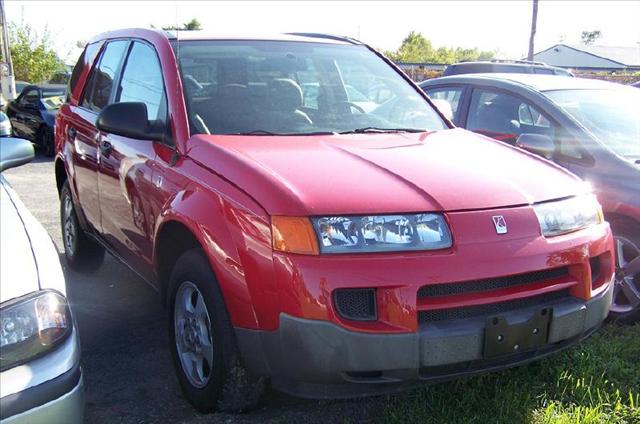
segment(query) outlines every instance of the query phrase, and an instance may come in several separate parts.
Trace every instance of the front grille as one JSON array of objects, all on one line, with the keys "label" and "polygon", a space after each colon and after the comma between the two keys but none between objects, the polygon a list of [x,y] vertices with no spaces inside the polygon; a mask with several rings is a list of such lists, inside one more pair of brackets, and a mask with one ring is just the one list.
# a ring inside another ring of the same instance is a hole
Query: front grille
[{"label": "front grille", "polygon": [[338,289],[334,291],[334,303],[337,311],[340,316],[347,319],[361,321],[375,320],[377,315],[376,308],[375,289],[368,288],[364,289]]},{"label": "front grille", "polygon": [[475,292],[487,291],[524,285],[535,283],[561,277],[568,275],[568,267],[561,267],[559,268],[548,269],[528,273],[509,276],[461,282],[428,285],[420,288],[418,292],[418,299],[422,298],[443,296],[456,295]]},{"label": "front grille", "polygon": [[594,257],[590,258],[591,275],[592,285],[592,286],[595,285],[598,281],[601,275],[601,256],[596,256],[598,257]]},{"label": "front grille", "polygon": [[547,303],[569,297],[569,288],[540,295],[519,299],[483,305],[469,306],[444,309],[436,310],[420,311],[418,318],[420,324],[432,322],[470,318],[480,316],[505,313],[511,311],[537,306],[541,306]]}]

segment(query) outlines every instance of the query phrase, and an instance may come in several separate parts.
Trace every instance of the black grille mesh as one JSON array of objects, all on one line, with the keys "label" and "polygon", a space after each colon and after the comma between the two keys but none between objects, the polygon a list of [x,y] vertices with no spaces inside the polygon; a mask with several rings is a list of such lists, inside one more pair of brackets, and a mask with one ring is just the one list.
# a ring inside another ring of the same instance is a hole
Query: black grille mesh
[{"label": "black grille mesh", "polygon": [[493,290],[535,283],[568,275],[568,267],[557,268],[542,270],[529,273],[514,275],[506,277],[500,277],[487,279],[453,283],[436,284],[421,287],[418,292],[418,298],[432,297],[456,295],[467,293]]},{"label": "black grille mesh", "polygon": [[363,321],[376,319],[376,312],[375,289],[339,289],[334,292],[334,302],[339,315],[346,319]]},{"label": "black grille mesh", "polygon": [[468,318],[486,315],[498,314],[529,307],[545,304],[549,302],[569,297],[569,289],[557,291],[515,300],[483,305],[471,306],[437,310],[423,311],[419,311],[419,323],[424,323]]}]

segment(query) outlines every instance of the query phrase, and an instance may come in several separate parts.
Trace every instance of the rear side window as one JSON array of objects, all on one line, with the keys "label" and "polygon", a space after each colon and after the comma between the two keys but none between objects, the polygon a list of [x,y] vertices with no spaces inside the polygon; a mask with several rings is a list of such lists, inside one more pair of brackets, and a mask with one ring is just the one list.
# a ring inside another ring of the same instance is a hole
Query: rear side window
[{"label": "rear side window", "polygon": [[109,42],[103,51],[97,66],[93,69],[86,86],[84,96],[81,103],[82,106],[96,112],[100,111],[110,102],[115,78],[121,63],[126,48],[129,41],[123,40]]},{"label": "rear side window", "polygon": [[432,100],[436,101],[436,106],[440,107],[443,102],[449,103],[448,104],[451,109],[451,113],[452,117],[455,117],[459,108],[461,96],[463,91],[462,87],[449,87],[447,88],[437,88],[429,89],[425,90],[427,94]]},{"label": "rear side window", "polygon": [[148,120],[164,120],[166,116],[166,100],[161,67],[158,58],[154,49],[146,44],[135,42],[132,47],[125,65],[118,93],[117,102],[142,102],[147,106]]},{"label": "rear side window", "polygon": [[95,56],[98,43],[93,43],[86,46],[79,58],[72,72],[69,82],[67,93],[68,96],[67,101],[69,101],[69,98],[76,88],[78,81],[86,62]]}]

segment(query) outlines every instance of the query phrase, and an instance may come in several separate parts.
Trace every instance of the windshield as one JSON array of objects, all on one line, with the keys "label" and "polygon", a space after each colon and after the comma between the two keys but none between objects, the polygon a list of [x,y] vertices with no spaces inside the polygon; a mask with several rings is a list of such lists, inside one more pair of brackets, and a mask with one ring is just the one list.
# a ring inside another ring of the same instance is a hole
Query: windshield
[{"label": "windshield", "polygon": [[58,96],[52,97],[43,97],[41,100],[46,109],[58,109],[63,104],[65,100],[63,96],[59,95]]},{"label": "windshield", "polygon": [[568,90],[548,91],[544,94],[562,108],[616,153],[621,156],[631,158],[640,157],[640,91],[632,88],[621,88],[614,90]]},{"label": "windshield", "polygon": [[424,98],[387,64],[364,46],[280,41],[180,41],[176,48],[190,120],[191,132],[195,134],[281,134],[285,135],[325,133],[404,131],[429,131],[447,128],[445,124]]}]

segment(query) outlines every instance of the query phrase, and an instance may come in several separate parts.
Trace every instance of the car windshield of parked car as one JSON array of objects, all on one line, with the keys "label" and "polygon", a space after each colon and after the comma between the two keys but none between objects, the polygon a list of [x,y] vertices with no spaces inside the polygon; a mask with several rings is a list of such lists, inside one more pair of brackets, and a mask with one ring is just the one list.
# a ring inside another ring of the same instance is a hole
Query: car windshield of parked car
[{"label": "car windshield of parked car", "polygon": [[283,41],[180,41],[176,48],[181,70],[183,86],[190,117],[192,134],[211,134],[290,135],[328,133],[416,131],[433,131],[447,128],[445,123],[424,98],[391,67],[365,46]]},{"label": "car windshield of parked car", "polygon": [[637,89],[624,88],[616,90],[566,90],[548,91],[544,94],[561,107],[618,155],[629,158],[635,158],[640,157],[640,93]]}]

